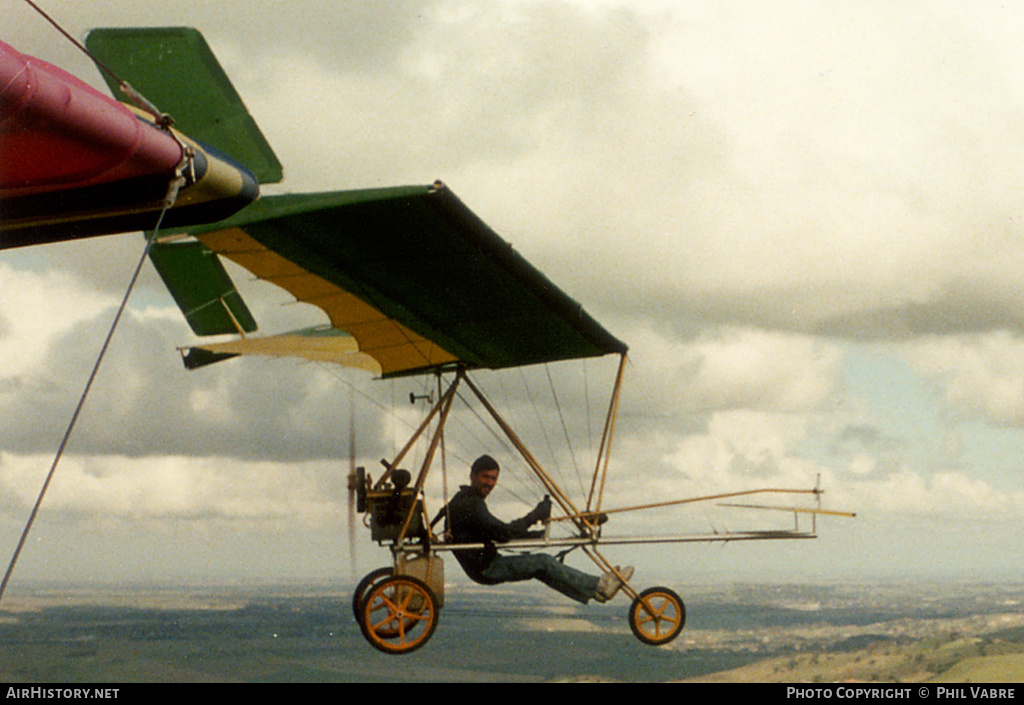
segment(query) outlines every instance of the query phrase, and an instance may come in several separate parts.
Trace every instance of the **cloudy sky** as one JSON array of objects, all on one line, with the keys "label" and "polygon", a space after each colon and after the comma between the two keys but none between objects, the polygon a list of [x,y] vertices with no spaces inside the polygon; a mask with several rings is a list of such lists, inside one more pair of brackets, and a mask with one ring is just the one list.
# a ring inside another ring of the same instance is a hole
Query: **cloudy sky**
[{"label": "cloudy sky", "polygon": [[[201,29],[286,167],[286,180],[272,191],[316,191],[445,181],[464,202],[631,347],[606,507],[758,487],[812,487],[820,476],[827,507],[856,511],[856,519],[821,519],[818,541],[647,549],[608,556],[675,581],[945,577],[1020,578],[1024,544],[1024,190],[1024,11],[996,2],[646,2],[605,0],[382,2],[120,2],[115,10],[80,0],[52,0],[43,6],[76,37],[97,26],[191,25]],[[365,375],[292,361],[237,360],[187,374],[175,349],[193,338],[154,274],[147,269],[105,361],[18,568],[19,579],[108,580],[348,578],[388,561],[361,530],[354,564],[348,538],[345,479],[351,460],[350,421],[354,419],[356,461],[376,471],[425,409],[407,396],[426,391],[420,381],[380,382]],[[138,233],[0,253],[0,412],[0,546],[6,562],[55,453],[143,245]],[[574,492],[589,471],[587,440],[598,432],[614,360],[480,377]],[[616,533],[706,531],[792,523],[789,516],[710,505],[617,519]],[[22,1],[4,0],[2,39],[100,85],[97,71]],[[510,514],[537,499],[498,440],[474,429],[467,411],[451,444],[447,483],[453,492],[475,454],[487,449],[508,463],[496,509]],[[322,321],[320,314],[232,270],[266,331]]]}]

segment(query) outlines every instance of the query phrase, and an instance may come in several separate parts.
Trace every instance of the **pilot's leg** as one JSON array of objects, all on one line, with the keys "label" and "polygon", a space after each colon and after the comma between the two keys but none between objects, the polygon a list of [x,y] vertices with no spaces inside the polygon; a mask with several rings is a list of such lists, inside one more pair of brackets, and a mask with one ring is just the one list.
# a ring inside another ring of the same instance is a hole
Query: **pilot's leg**
[{"label": "pilot's leg", "polygon": [[553,589],[574,600],[584,603],[595,597],[599,578],[566,565],[548,554],[523,554],[525,555],[497,556],[482,573],[488,579],[503,582],[511,582],[532,579],[537,579]]}]

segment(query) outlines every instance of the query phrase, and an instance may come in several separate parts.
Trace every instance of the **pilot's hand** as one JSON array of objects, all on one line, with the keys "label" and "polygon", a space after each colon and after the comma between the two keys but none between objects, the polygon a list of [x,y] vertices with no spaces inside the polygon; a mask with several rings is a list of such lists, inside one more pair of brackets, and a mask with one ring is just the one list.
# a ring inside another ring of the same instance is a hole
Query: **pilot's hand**
[{"label": "pilot's hand", "polygon": [[533,512],[536,521],[544,521],[550,518],[551,515],[552,505],[551,499],[549,495],[545,495],[544,499],[539,503]]}]

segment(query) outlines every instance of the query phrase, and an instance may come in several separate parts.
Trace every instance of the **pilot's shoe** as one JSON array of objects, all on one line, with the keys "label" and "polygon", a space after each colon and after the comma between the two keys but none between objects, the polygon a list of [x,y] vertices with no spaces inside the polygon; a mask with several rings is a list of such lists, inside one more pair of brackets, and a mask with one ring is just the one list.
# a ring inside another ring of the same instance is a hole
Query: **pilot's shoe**
[{"label": "pilot's shoe", "polygon": [[623,568],[616,566],[615,571],[609,571],[600,577],[595,593],[595,599],[602,603],[610,601],[621,588],[624,581],[628,581],[633,574],[634,570],[633,566],[627,566]]}]

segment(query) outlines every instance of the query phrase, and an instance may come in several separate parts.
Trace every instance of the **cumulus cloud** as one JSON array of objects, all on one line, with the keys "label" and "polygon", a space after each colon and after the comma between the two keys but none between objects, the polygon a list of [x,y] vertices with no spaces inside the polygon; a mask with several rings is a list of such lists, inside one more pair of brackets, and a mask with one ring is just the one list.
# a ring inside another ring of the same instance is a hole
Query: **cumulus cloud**
[{"label": "cumulus cloud", "polygon": [[[63,459],[55,480],[46,494],[47,512],[79,518],[104,517],[122,520],[183,520],[260,522],[285,520],[299,524],[322,522],[338,512],[345,500],[346,478],[332,467],[323,463],[293,463],[286,469],[272,462],[240,462],[230,458],[174,456],[146,459],[117,456],[80,456]],[[8,503],[15,502],[21,510],[32,507],[53,458],[41,455],[17,455],[2,453],[0,459],[3,475],[2,492]]]},{"label": "cumulus cloud", "polygon": [[954,413],[967,417],[978,417],[999,425],[1020,426],[1024,421],[1024,340],[1017,334],[1001,330],[982,334],[927,338],[915,344],[905,346],[907,357],[918,371],[930,378],[942,389],[945,402]]},{"label": "cumulus cloud", "polygon": [[913,516],[949,517],[958,520],[982,517],[989,522],[1019,521],[1024,511],[1024,493],[1017,491],[1001,491],[985,480],[971,478],[959,472],[940,472],[931,477],[904,466],[897,471],[878,478],[859,482],[843,491],[843,498],[880,515],[909,514]]},{"label": "cumulus cloud", "polygon": [[58,269],[40,273],[16,269],[0,261],[0,287],[5,292],[2,317],[0,321],[0,353],[4,361],[4,376],[15,377],[32,371],[54,343],[68,328],[93,318],[110,307],[114,301],[110,297],[96,291],[94,287]]},{"label": "cumulus cloud", "polygon": [[725,328],[692,341],[668,343],[655,359],[645,359],[650,372],[657,370],[659,378],[671,381],[665,388],[674,391],[677,411],[696,411],[721,409],[745,409],[804,412],[815,410],[835,395],[841,383],[840,374],[843,355],[838,347],[809,337],[751,329]]}]

